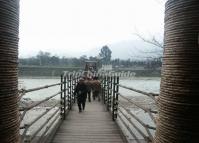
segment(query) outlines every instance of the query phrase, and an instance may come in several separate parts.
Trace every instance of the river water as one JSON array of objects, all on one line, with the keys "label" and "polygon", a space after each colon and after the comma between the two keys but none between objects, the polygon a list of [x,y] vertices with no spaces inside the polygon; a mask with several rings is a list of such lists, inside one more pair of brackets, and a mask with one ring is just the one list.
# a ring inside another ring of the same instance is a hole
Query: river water
[{"label": "river water", "polygon": [[[120,80],[120,84],[124,85],[148,92],[159,93],[160,85],[160,78],[156,77],[139,77],[141,78],[136,77],[135,78],[127,79],[122,79]],[[60,79],[58,78],[19,78],[19,88],[29,89],[41,86],[48,85],[60,82]],[[59,88],[61,87],[57,86],[55,87],[53,87],[46,89],[29,93],[23,97],[27,98],[31,98],[33,100],[37,101],[45,98],[51,95],[53,95],[53,93],[57,93],[60,89]],[[131,91],[121,88],[120,87],[119,91],[126,96],[143,96],[139,94],[134,92],[129,92]],[[60,98],[58,97],[57,97],[58,99]]]}]

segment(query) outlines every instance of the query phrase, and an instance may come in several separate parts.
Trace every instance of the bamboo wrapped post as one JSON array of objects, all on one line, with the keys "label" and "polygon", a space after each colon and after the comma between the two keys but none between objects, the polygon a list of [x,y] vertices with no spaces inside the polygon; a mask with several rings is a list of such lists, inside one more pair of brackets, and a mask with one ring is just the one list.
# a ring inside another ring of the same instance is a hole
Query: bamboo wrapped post
[{"label": "bamboo wrapped post", "polygon": [[165,28],[164,47],[164,51],[162,71],[161,86],[159,100],[159,117],[157,125],[157,129],[155,137],[155,143],[194,143],[198,142],[199,132],[199,89],[199,0],[168,0],[165,7]]},{"label": "bamboo wrapped post", "polygon": [[0,142],[5,143],[18,143],[20,142],[19,131],[19,124],[18,99],[18,47],[18,43],[19,15],[19,1],[17,0],[0,0],[0,106],[1,104],[0,111]]}]

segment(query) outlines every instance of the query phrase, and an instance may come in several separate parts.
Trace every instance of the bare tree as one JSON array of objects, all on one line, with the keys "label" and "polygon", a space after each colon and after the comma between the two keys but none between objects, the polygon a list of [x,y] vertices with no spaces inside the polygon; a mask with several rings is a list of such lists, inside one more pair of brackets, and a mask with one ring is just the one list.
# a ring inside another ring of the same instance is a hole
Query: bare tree
[{"label": "bare tree", "polygon": [[163,47],[164,47],[162,42],[158,41],[154,35],[151,39],[147,39],[141,35],[137,33],[133,34],[135,35],[145,42],[151,44],[155,46],[163,49]]}]

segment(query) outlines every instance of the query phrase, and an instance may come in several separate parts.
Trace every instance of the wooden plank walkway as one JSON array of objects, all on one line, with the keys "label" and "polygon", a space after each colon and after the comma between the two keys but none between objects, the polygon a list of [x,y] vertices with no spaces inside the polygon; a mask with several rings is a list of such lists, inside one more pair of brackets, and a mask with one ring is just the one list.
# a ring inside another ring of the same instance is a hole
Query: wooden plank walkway
[{"label": "wooden plank walkway", "polygon": [[119,128],[116,124],[117,123],[113,122],[111,116],[109,112],[107,112],[104,106],[101,102],[94,101],[90,103],[88,101],[86,104],[85,111],[84,111],[80,113],[79,114],[77,105],[73,106],[73,110],[71,110],[66,118],[66,119],[62,124],[56,133],[52,143],[125,143],[125,140]]}]

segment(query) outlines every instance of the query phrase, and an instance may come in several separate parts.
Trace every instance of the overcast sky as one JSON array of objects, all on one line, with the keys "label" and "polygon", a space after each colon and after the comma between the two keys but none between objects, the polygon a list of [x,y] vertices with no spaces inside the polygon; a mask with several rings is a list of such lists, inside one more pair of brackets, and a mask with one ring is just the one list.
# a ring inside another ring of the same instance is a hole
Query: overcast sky
[{"label": "overcast sky", "polygon": [[162,35],[163,31],[164,15],[164,7],[163,0],[20,0],[20,30],[19,53],[19,57],[28,57],[36,55],[39,50],[51,52],[53,55],[64,56],[79,56],[94,48],[124,40],[130,40],[134,38],[133,33],[138,32],[145,36],[158,35]]}]

